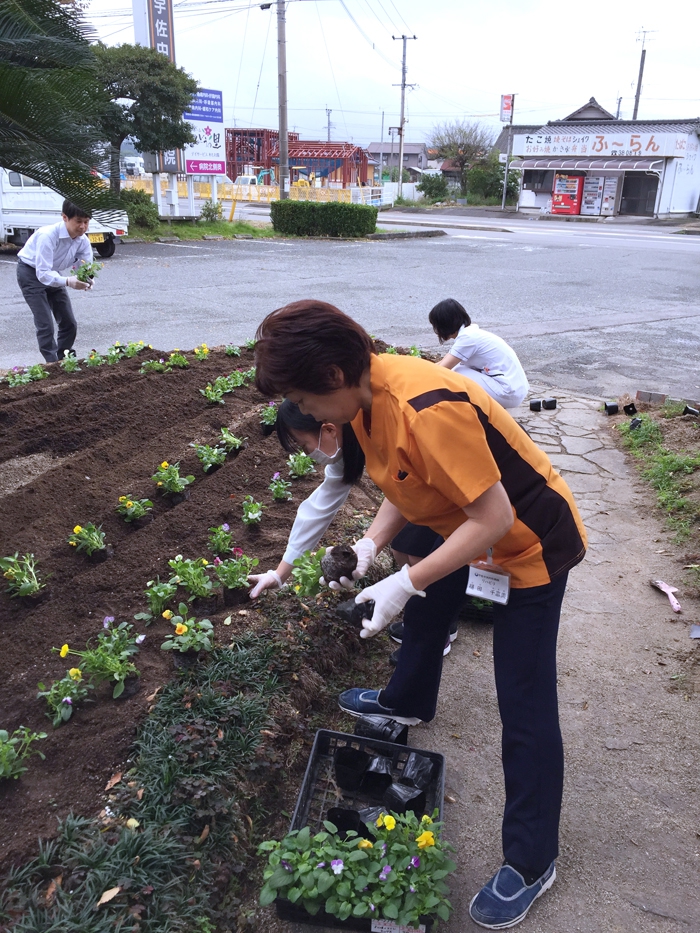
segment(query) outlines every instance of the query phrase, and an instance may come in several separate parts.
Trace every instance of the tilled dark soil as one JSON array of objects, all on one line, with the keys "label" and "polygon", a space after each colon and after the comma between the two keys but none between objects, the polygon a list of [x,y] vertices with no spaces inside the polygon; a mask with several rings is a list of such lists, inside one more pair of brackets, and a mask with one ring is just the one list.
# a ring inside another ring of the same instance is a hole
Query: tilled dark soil
[{"label": "tilled dark soil", "polygon": [[[37,699],[37,684],[60,678],[73,663],[50,650],[65,643],[79,650],[100,631],[105,615],[127,622],[146,608],[143,590],[152,577],[169,578],[168,560],[181,553],[185,558],[213,557],[207,548],[208,528],[228,521],[237,545],[267,569],[279,561],[296,508],[320,480],[320,472],[293,484],[293,501],[275,503],[267,487],[275,470],[286,472],[285,456],[274,435],[263,437],[259,421],[259,409],[268,401],[250,386],[225,396],[225,405],[209,406],[198,390],[219,375],[253,366],[252,351],[244,351],[240,359],[226,357],[223,350],[213,350],[204,363],[191,358],[191,367],[168,374],[140,375],[138,358],[69,375],[52,365],[50,378],[23,387],[0,387],[0,556],[30,552],[37,557],[43,578],[49,577],[47,596],[33,608],[0,592],[0,727],[11,732],[23,724],[49,736],[38,744],[47,758],[31,757],[28,771],[17,781],[0,781],[0,863],[18,862],[36,851],[37,837],[51,835],[59,818],[70,812],[93,815],[108,778],[127,757],[136,731],[155,690],[173,675],[173,657],[159,648],[171,626],[161,618],[148,627],[136,622],[134,631],[148,635],[135,660],[141,675],[135,695],[114,702],[106,685],[92,694],[94,701],[81,705],[67,724],[53,730],[44,702]],[[189,444],[195,442],[215,444],[222,425],[249,439],[246,449],[215,472],[206,475]],[[162,460],[181,463],[181,474],[195,474],[190,499],[174,507],[157,495],[151,477]],[[115,553],[112,559],[98,565],[66,543],[75,524],[101,524]],[[238,629],[264,625],[264,616],[242,591],[240,607],[208,612],[223,643]],[[154,521],[136,531],[114,512],[120,495],[154,499]],[[243,497],[250,494],[267,506],[260,528],[247,528],[241,521]],[[20,487],[22,458],[32,465]],[[233,624],[223,630],[223,619],[233,613]],[[11,483],[2,485],[3,474],[13,477]]]}]

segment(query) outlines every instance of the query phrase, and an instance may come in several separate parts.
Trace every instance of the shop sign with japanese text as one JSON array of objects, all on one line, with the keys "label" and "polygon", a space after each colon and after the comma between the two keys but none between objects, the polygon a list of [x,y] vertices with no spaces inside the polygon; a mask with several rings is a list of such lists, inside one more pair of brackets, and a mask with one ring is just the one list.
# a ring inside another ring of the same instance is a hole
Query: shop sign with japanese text
[{"label": "shop sign with japanese text", "polygon": [[150,46],[158,52],[167,56],[171,62],[175,62],[173,18],[173,5],[172,0],[148,0],[148,19]]},{"label": "shop sign with japanese text", "polygon": [[574,134],[568,133],[564,134],[553,132],[532,134],[514,135],[513,154],[520,156],[536,155],[543,156],[580,156],[606,158],[619,157],[651,158],[658,157],[681,157],[685,156],[688,139],[686,135],[671,133],[637,133],[627,131],[619,133],[608,133],[602,134],[590,133]]},{"label": "shop sign with japanese text", "polygon": [[185,147],[186,173],[191,174],[225,174],[226,168],[224,144],[223,100],[221,91],[208,89],[199,89],[194,97],[190,111],[184,114],[184,119],[191,124],[196,142]]}]

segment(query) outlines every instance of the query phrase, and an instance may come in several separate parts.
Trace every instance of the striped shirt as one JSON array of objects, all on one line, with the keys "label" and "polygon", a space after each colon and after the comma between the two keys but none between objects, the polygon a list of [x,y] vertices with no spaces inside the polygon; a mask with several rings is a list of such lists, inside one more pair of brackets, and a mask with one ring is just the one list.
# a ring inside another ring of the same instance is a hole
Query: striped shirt
[{"label": "striped shirt", "polygon": [[359,412],[351,425],[364,451],[368,474],[406,519],[446,537],[468,519],[463,509],[500,480],[513,507],[514,527],[493,547],[493,560],[511,573],[511,584],[515,589],[544,585],[583,559],[587,535],[570,490],[549,460],[507,412],[476,383],[445,368],[420,359],[390,355],[372,355],[370,367],[372,405],[370,413]]}]

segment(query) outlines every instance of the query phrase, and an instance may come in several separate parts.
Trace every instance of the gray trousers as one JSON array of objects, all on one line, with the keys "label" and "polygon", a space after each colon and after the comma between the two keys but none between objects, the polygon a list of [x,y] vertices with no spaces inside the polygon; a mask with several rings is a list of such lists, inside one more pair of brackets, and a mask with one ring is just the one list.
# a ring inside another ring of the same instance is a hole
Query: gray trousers
[{"label": "gray trousers", "polygon": [[[64,351],[72,348],[77,332],[77,326],[66,287],[49,287],[42,284],[38,279],[34,268],[21,260],[17,261],[17,280],[24,297],[32,312],[40,351],[46,362],[54,362],[64,356]],[[54,318],[58,326],[57,339],[54,332]]]}]

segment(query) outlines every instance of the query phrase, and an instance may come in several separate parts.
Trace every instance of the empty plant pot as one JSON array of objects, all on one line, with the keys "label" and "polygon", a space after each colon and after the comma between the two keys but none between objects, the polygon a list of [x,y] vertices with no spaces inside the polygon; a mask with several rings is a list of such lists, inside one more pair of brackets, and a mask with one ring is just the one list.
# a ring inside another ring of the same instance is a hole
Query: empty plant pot
[{"label": "empty plant pot", "polygon": [[629,425],[630,430],[634,430],[639,428],[643,422],[641,418],[634,417],[630,422]]},{"label": "empty plant pot", "polygon": [[174,506],[182,503],[190,498],[190,488],[185,488],[182,492],[176,493],[172,493],[167,497],[170,504]]},{"label": "empty plant pot", "polygon": [[637,412],[636,405],[632,402],[623,406],[623,410],[626,415],[631,416],[635,415]]},{"label": "empty plant pot", "polygon": [[618,403],[612,402],[608,402],[610,403],[605,403],[604,408],[605,414],[609,416],[619,414],[619,407]]},{"label": "empty plant pot", "polygon": [[334,766],[336,782],[341,789],[352,792],[359,790],[365,772],[370,762],[370,755],[364,751],[347,746],[336,749],[334,756]]},{"label": "empty plant pot", "polygon": [[537,412],[541,411],[542,407],[542,401],[538,399],[531,399],[529,405],[530,411]]},{"label": "empty plant pot", "polygon": [[434,766],[432,761],[426,757],[412,751],[405,763],[404,768],[399,779],[400,784],[419,789],[424,791],[429,786],[432,778]]},{"label": "empty plant pot", "polygon": [[368,824],[375,824],[380,815],[386,815],[387,811],[385,807],[381,806],[376,806],[359,809],[358,813],[363,823]]},{"label": "empty plant pot", "polygon": [[386,792],[383,799],[383,803],[387,810],[392,811],[398,814],[402,814],[411,811],[419,818],[425,811],[426,801],[425,792],[416,788],[397,783],[393,783]]},{"label": "empty plant pot", "polygon": [[343,621],[360,628],[362,627],[362,620],[366,618],[371,619],[373,614],[374,606],[374,601],[369,601],[365,603],[356,603],[354,598],[351,598],[338,605],[336,611]]},{"label": "empty plant pot", "polygon": [[114,548],[110,543],[103,548],[96,550],[89,556],[89,560],[97,564],[110,560],[114,555]]},{"label": "empty plant pot", "polygon": [[354,731],[355,735],[394,743],[407,746],[408,734],[408,726],[378,715],[369,715],[358,718]]},{"label": "empty plant pot", "polygon": [[544,410],[555,410],[557,407],[557,399],[555,398],[542,399],[542,406]]},{"label": "empty plant pot", "polygon": [[361,789],[363,793],[370,797],[381,799],[393,782],[391,771],[392,762],[389,758],[382,756],[376,756],[370,762],[365,771],[362,782]]},{"label": "empty plant pot", "polygon": [[700,410],[690,406],[686,405],[683,411],[683,415],[691,415],[696,417],[700,415]]},{"label": "empty plant pot", "polygon": [[237,605],[240,605],[248,601],[248,590],[244,588],[239,587],[237,588],[223,588],[223,602],[225,607],[233,607]]},{"label": "empty plant pot", "polygon": [[377,838],[371,833],[358,810],[335,807],[329,809],[326,816],[327,820],[334,824],[338,828],[338,833],[342,838],[346,838],[347,833],[351,831],[356,832],[358,836],[371,840]]}]

